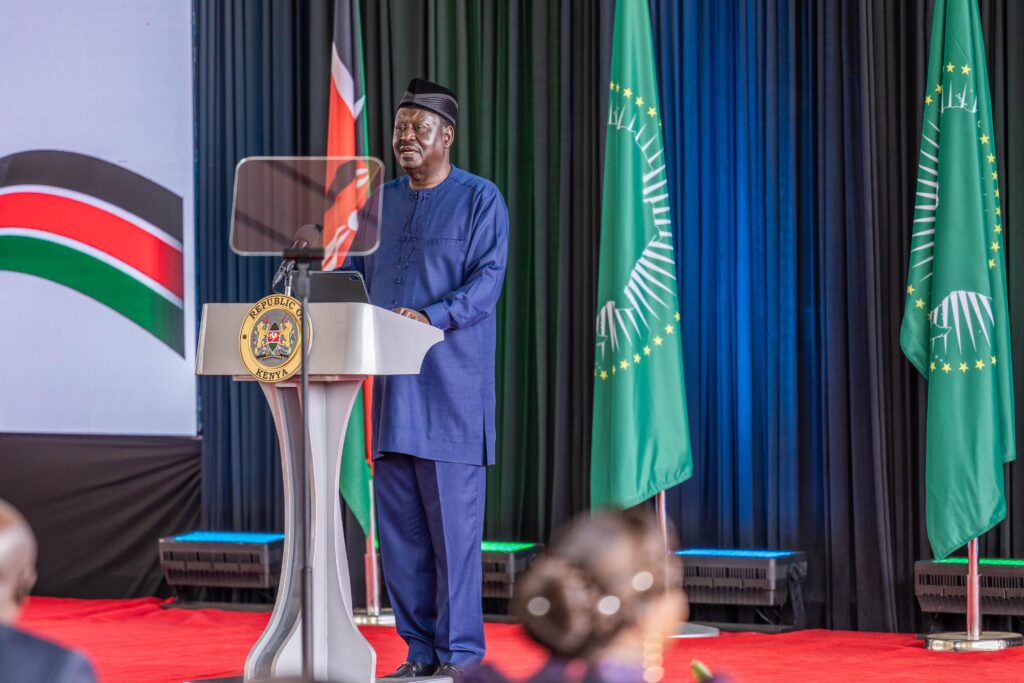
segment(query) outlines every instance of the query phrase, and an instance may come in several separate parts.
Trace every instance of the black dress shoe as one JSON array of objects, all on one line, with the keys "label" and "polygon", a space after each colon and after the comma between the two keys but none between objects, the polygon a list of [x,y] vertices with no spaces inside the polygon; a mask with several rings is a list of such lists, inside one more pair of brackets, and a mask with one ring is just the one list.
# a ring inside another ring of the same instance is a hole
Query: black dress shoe
[{"label": "black dress shoe", "polygon": [[397,678],[396,679],[422,677],[427,677],[432,675],[437,665],[411,661],[406,661],[393,673],[384,677],[387,679]]},{"label": "black dress shoe", "polygon": [[448,677],[455,683],[461,683],[463,679],[464,670],[453,664],[449,663],[447,664],[443,664],[437,667],[434,672],[434,676],[441,676]]}]

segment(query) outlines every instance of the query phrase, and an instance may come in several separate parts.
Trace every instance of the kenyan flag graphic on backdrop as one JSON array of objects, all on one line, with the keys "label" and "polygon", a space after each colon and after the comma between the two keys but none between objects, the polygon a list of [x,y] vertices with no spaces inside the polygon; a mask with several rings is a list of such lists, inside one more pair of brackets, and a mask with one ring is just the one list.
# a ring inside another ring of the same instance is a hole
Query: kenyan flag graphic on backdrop
[{"label": "kenyan flag graphic on backdrop", "polygon": [[994,526],[1005,517],[1003,466],[1015,457],[1015,444],[1010,341],[1004,256],[1004,227],[985,55],[976,0],[936,0],[921,131],[921,141],[901,345],[906,356],[928,381],[926,464],[926,514],[929,539],[935,556],[941,559]]},{"label": "kenyan flag graphic on backdrop", "polygon": [[0,157],[0,269],[38,276],[76,290],[119,313],[184,357],[182,198],[152,181],[114,164],[90,156],[55,150],[36,150]]}]

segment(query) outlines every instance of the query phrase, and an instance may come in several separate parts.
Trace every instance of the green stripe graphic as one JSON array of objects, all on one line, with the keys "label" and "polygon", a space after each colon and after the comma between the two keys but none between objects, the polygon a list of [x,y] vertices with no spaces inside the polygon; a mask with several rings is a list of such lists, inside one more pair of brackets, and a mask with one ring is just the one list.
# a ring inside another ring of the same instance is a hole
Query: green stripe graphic
[{"label": "green stripe graphic", "polygon": [[61,244],[23,236],[0,236],[0,270],[29,274],[61,284],[95,300],[128,318],[179,354],[184,357],[183,310],[132,277],[93,257]]}]

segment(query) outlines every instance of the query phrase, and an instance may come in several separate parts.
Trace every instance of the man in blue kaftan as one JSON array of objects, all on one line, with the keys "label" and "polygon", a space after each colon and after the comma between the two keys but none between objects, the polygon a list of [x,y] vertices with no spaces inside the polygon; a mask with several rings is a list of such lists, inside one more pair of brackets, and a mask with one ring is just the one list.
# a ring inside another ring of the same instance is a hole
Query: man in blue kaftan
[{"label": "man in blue kaftan", "polygon": [[462,668],[480,662],[485,651],[481,601],[481,561],[486,467],[495,459],[495,377],[496,305],[503,283],[507,255],[508,213],[503,197],[493,183],[450,165],[458,103],[454,93],[434,83],[415,78],[396,112],[393,140],[394,154],[407,175],[384,185],[380,248],[372,255],[351,261],[364,273],[372,303],[443,330],[446,338],[427,353],[419,375],[376,377],[373,395],[374,479],[384,573],[399,632],[408,644],[408,661],[392,676],[460,675]]}]

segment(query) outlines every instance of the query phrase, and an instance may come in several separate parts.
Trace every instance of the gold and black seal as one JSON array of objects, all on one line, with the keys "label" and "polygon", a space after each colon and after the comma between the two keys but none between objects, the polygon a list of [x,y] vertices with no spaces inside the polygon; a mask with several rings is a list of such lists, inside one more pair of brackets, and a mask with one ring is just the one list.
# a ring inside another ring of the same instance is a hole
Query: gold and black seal
[{"label": "gold and black seal", "polygon": [[241,357],[250,374],[262,382],[277,382],[287,379],[300,368],[302,360],[302,331],[300,302],[290,296],[275,294],[266,297],[255,303],[246,315],[242,323],[239,336],[239,345]]}]

